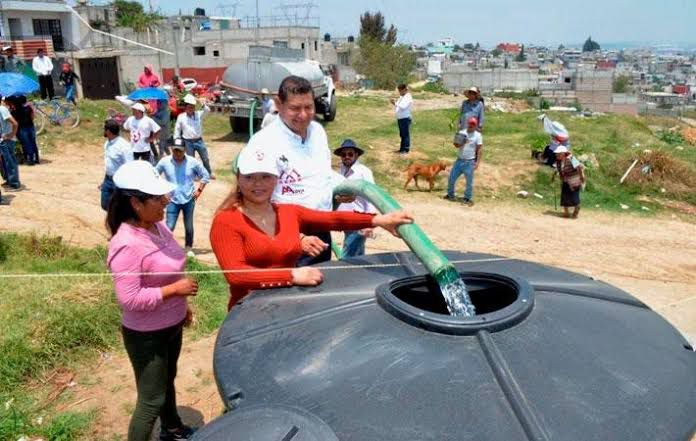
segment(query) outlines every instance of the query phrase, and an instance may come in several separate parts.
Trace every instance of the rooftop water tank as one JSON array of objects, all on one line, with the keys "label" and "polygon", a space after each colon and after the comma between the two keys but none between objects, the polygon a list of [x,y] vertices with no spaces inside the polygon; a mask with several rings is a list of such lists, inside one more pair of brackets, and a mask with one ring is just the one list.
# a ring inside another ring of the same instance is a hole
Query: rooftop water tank
[{"label": "rooftop water tank", "polygon": [[478,316],[464,319],[448,315],[437,286],[412,253],[384,253],[326,265],[324,283],[318,287],[265,290],[248,296],[231,310],[218,335],[214,356],[215,375],[223,402],[232,410],[198,432],[194,440],[326,440],[357,441],[454,440],[499,441],[524,440],[688,441],[696,429],[696,353],[682,335],[660,316],[628,293],[586,276],[538,264],[485,254],[444,252],[466,280]]}]

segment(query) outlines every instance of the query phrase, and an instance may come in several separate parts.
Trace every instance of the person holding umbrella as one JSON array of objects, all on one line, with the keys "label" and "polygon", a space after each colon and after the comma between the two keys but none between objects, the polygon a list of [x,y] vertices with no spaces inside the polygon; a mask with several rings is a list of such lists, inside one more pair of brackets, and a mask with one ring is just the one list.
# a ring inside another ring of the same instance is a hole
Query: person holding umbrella
[{"label": "person holding umbrella", "polygon": [[4,100],[0,103],[0,155],[2,158],[2,166],[0,170],[3,177],[6,181],[2,186],[10,189],[8,191],[17,191],[21,189],[21,185],[19,177],[19,171],[15,154],[16,136],[18,129],[18,124],[11,114]]}]

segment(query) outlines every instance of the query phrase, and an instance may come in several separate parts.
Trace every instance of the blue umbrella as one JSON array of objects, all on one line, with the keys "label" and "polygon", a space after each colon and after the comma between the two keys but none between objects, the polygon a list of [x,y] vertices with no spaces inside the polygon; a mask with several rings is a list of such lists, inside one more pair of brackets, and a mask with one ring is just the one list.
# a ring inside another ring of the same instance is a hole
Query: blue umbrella
[{"label": "blue umbrella", "polygon": [[128,95],[128,99],[135,101],[140,100],[168,100],[169,98],[168,94],[164,90],[152,87],[148,88],[138,89]]},{"label": "blue umbrella", "polygon": [[16,73],[0,73],[0,95],[4,96],[23,95],[27,95],[32,93],[39,89],[39,84],[34,80],[24,75]]}]

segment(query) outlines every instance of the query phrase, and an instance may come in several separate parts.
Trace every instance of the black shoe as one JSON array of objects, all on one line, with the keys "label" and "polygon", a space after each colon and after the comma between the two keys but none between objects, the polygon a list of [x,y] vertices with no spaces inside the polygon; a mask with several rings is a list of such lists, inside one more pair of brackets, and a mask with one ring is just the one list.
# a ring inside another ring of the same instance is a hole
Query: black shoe
[{"label": "black shoe", "polygon": [[451,201],[454,201],[455,199],[455,197],[454,196],[450,196],[446,194],[446,195],[443,196],[443,199]]},{"label": "black shoe", "polygon": [[186,425],[182,425],[182,426],[176,429],[171,430],[161,429],[159,439],[161,441],[182,441],[187,440],[192,437],[196,430]]}]

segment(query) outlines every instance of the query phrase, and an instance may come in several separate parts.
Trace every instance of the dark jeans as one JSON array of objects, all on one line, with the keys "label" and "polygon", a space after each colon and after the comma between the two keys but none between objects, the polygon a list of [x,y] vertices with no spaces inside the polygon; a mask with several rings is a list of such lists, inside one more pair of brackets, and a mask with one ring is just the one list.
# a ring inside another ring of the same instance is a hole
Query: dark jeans
[{"label": "dark jeans", "polygon": [[105,175],[104,179],[101,186],[101,206],[103,210],[107,211],[109,201],[116,187],[111,176]]},{"label": "dark jeans", "polygon": [[177,362],[180,354],[182,343],[182,323],[175,326],[155,331],[146,332],[134,331],[122,326],[122,333],[126,349],[135,374],[137,393],[137,403],[129,424],[128,441],[148,441],[158,415],[161,420],[162,429],[172,429],[180,427],[182,423],[177,411],[174,381],[177,373]]},{"label": "dark jeans", "polygon": [[2,157],[2,176],[12,188],[18,188],[21,186],[19,178],[19,171],[15,154],[15,149],[16,141],[12,140],[0,141],[0,154]]},{"label": "dark jeans", "polygon": [[21,144],[24,154],[25,162],[28,164],[39,164],[39,154],[36,139],[36,131],[34,126],[29,127],[23,127],[18,129],[17,138]]},{"label": "dark jeans", "polygon": [[399,135],[401,139],[400,146],[400,152],[409,152],[410,148],[410,126],[412,121],[411,118],[403,118],[397,120],[399,131]]},{"label": "dark jeans", "polygon": [[195,205],[195,202],[192,198],[190,201],[184,204],[179,204],[172,202],[169,203],[166,208],[166,223],[168,228],[172,231],[174,231],[180,212],[183,212],[184,225],[185,231],[185,247],[193,247],[194,232],[193,225],[193,217]]},{"label": "dark jeans", "polygon": [[48,95],[48,99],[52,99],[55,95],[52,76],[50,75],[39,75],[38,78],[40,87],[40,91],[42,99],[46,99]]},{"label": "dark jeans", "polygon": [[366,237],[358,231],[345,231],[345,238],[342,251],[342,257],[345,258],[365,255],[365,249]]},{"label": "dark jeans", "polygon": [[332,241],[331,236],[329,232],[321,232],[317,233],[307,233],[307,235],[312,236],[316,236],[324,242],[329,245],[326,250],[316,257],[312,257],[308,255],[303,255],[299,258],[296,266],[299,267],[308,266],[332,260],[331,259],[331,247]]},{"label": "dark jeans", "polygon": [[195,157],[195,152],[198,152],[200,159],[204,167],[212,176],[212,172],[209,161],[209,156],[207,148],[203,140],[199,138],[195,140],[190,140],[184,139],[184,143],[186,148],[186,154],[190,156]]},{"label": "dark jeans", "polygon": [[146,161],[151,162],[151,157],[152,153],[149,151],[145,152],[133,152],[133,153],[134,160],[142,160]]}]

